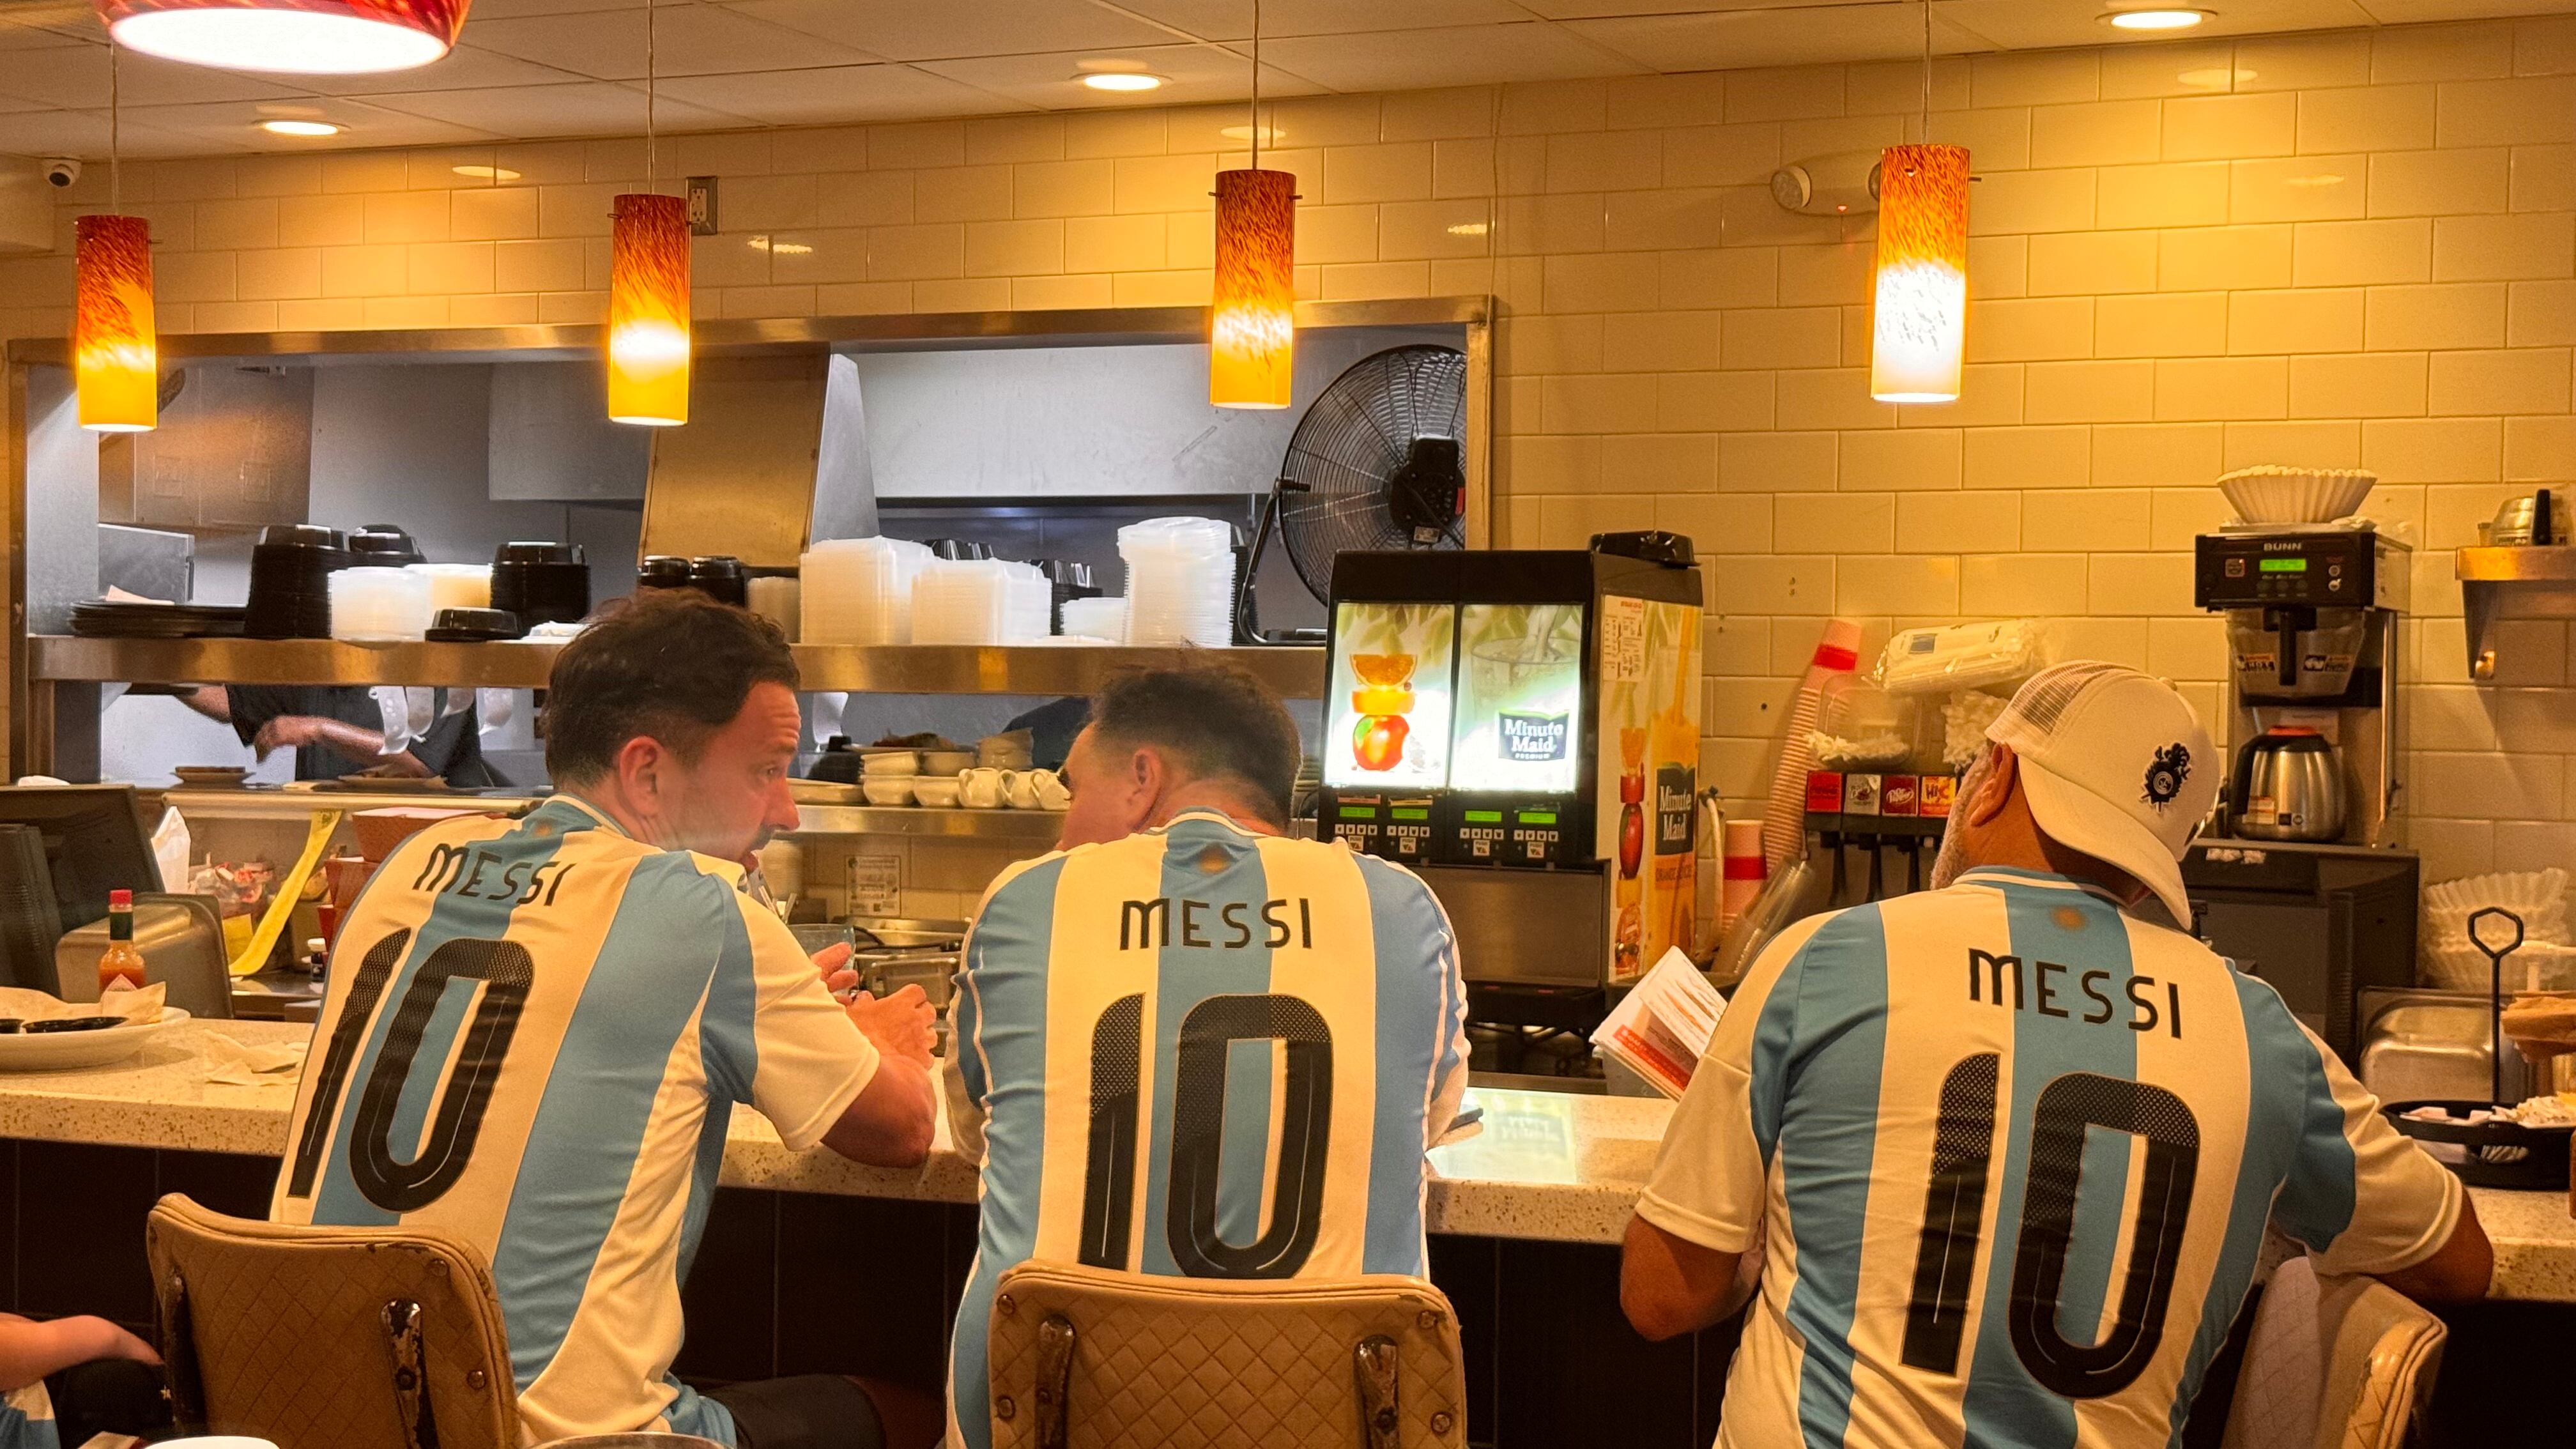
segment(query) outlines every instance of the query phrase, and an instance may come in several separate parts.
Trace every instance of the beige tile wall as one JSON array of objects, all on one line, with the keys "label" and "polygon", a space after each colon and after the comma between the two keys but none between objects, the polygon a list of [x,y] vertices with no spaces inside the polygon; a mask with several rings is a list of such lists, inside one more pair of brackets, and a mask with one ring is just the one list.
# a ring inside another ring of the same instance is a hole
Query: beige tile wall
[{"label": "beige tile wall", "polygon": [[[1501,538],[1516,545],[1574,545],[1595,529],[1659,524],[1691,533],[1712,559],[1708,766],[1730,793],[1753,795],[1778,710],[1826,615],[1865,617],[1874,639],[1914,622],[2024,612],[2063,617],[2066,648],[2167,672],[2215,704],[2219,635],[2188,608],[2188,539],[2224,516],[2212,476],[2257,461],[2369,467],[2382,475],[2377,511],[2416,528],[2423,552],[2409,661],[2418,836],[2437,876],[2576,856],[2576,668],[2563,624],[2512,625],[2501,688],[2468,687],[2447,550],[2510,493],[2576,476],[2570,349],[2576,349],[2576,20],[2562,18],[1945,60],[1934,69],[1931,135],[1973,147],[1972,356],[1964,401],[1946,408],[1879,406],[1865,395],[1870,224],[1796,217],[1773,206],[1763,182],[1776,163],[1916,136],[1921,73],[1907,63],[1820,67],[1282,102],[1273,162],[1300,175],[1299,284],[1313,298],[1491,293],[1500,299],[1496,473]],[[726,235],[698,244],[697,308],[717,316],[1202,303],[1209,292],[1209,173],[1241,161],[1239,109],[1153,110],[708,136],[666,142],[666,172],[721,175]],[[608,198],[641,176],[642,144],[617,141],[130,165],[125,194],[155,225],[162,324],[171,331],[592,321],[602,311]],[[0,332],[59,333],[72,286],[67,255],[0,260]],[[105,200],[106,167],[93,166],[62,217]],[[505,166],[517,180],[467,183],[455,165]]]}]

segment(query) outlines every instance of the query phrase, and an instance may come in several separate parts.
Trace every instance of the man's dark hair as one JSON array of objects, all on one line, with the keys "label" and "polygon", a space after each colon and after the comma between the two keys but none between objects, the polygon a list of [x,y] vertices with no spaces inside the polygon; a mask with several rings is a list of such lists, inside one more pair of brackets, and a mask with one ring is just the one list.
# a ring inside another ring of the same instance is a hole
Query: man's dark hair
[{"label": "man's dark hair", "polygon": [[1302,753],[1297,727],[1275,692],[1252,675],[1231,665],[1127,671],[1110,679],[1093,704],[1092,727],[1101,741],[1125,748],[1152,746],[1165,752],[1195,777],[1238,785],[1247,803],[1261,808],[1265,824],[1285,827]]},{"label": "man's dark hair", "polygon": [[711,736],[738,716],[754,686],[764,682],[798,689],[799,671],[781,630],[766,619],[689,590],[650,590],[595,621],[562,649],[550,671],[546,716],[546,767],[558,784],[591,781],[613,771],[618,754],[630,739],[649,736],[692,762]]}]

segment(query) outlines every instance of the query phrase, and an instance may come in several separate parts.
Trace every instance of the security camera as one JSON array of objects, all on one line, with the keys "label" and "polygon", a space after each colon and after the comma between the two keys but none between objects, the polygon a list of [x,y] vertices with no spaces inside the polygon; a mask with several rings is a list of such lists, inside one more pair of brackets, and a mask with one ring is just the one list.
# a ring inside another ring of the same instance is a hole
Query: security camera
[{"label": "security camera", "polygon": [[45,179],[54,188],[67,188],[75,184],[82,174],[82,162],[72,158],[50,158],[43,163]]}]

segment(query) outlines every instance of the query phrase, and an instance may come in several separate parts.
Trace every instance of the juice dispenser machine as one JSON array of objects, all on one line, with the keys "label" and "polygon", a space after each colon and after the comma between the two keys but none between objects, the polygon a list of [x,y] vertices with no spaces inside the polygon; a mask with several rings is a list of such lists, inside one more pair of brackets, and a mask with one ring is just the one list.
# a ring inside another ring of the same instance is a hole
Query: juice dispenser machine
[{"label": "juice dispenser machine", "polygon": [[1631,982],[1669,946],[1692,941],[1696,895],[1694,817],[1700,732],[1702,580],[1688,538],[1655,532],[1598,535],[1587,550],[1341,553],[1334,568],[1319,833],[1416,869],[1442,901],[1458,936],[1476,1020],[1586,1027],[1605,1007],[1605,988]]}]

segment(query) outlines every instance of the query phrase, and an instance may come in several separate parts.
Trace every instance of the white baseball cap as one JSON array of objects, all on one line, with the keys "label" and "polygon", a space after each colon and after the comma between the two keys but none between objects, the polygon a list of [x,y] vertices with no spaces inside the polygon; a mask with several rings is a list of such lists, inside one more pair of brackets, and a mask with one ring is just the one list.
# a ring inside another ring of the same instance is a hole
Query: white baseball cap
[{"label": "white baseball cap", "polygon": [[2192,918],[2178,863],[2215,802],[2221,771],[2216,749],[2188,703],[2170,683],[2133,669],[2100,661],[2075,661],[2047,668],[2024,684],[1985,736],[2013,748],[2033,818],[2050,838],[2131,874],[2151,889],[2185,930]]}]

